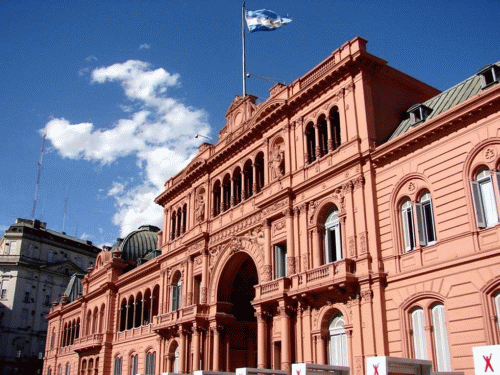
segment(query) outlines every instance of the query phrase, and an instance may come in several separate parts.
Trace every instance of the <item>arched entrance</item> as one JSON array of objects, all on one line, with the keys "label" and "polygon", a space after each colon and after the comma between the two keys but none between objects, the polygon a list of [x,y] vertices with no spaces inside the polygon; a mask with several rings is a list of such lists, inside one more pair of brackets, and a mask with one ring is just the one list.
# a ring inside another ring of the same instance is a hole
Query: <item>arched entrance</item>
[{"label": "arched entrance", "polygon": [[217,294],[217,323],[223,327],[220,347],[219,368],[228,371],[234,372],[237,367],[256,367],[257,345],[257,326],[254,307],[250,304],[255,297],[254,285],[258,284],[258,273],[254,262],[250,256],[243,252],[238,252],[229,259],[220,277]]}]

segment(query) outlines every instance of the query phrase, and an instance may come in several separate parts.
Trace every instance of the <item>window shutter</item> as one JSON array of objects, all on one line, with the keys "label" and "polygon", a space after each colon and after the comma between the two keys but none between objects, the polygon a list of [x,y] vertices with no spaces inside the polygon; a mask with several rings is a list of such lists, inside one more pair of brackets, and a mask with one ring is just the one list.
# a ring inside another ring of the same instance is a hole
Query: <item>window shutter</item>
[{"label": "window shutter", "polygon": [[336,259],[334,260],[338,261],[342,259],[342,254],[341,239],[340,224],[337,223],[334,227],[335,239],[335,253]]},{"label": "window shutter", "polygon": [[420,245],[425,246],[427,245],[427,238],[425,226],[423,208],[421,203],[416,203],[415,205],[418,230],[419,242]]},{"label": "window shutter", "polygon": [[419,308],[414,310],[411,314],[413,337],[414,349],[415,359],[420,359],[427,360],[427,349],[425,333],[424,328],[424,316],[423,309]]},{"label": "window shutter", "polygon": [[402,210],[402,221],[403,233],[405,250],[407,251],[411,251],[412,249],[411,245],[409,228],[408,217],[406,211],[407,210]]},{"label": "window shutter", "polygon": [[487,227],[481,196],[480,187],[478,182],[476,181],[471,181],[471,189],[473,197],[475,213],[478,227],[483,228]]},{"label": "window shutter", "polygon": [[451,371],[451,366],[447,333],[445,321],[445,314],[444,307],[441,303],[432,308],[433,325],[435,348],[437,360],[437,367],[439,372],[447,372]]}]

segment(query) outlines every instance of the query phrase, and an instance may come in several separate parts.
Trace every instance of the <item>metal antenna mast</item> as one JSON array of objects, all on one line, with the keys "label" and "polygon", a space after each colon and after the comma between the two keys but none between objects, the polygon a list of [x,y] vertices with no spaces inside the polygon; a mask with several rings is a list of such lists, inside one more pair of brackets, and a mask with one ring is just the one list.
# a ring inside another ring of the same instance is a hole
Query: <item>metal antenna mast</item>
[{"label": "metal antenna mast", "polygon": [[64,210],[63,217],[62,232],[66,231],[65,230],[65,225],[67,210],[68,195],[66,193],[66,196],[64,202]]},{"label": "metal antenna mast", "polygon": [[35,220],[35,216],[37,199],[39,185],[43,158],[45,139],[47,134],[45,133],[42,138],[40,153],[40,156],[38,164],[37,178],[35,188],[35,192],[34,196],[32,212],[31,216],[31,220]]}]

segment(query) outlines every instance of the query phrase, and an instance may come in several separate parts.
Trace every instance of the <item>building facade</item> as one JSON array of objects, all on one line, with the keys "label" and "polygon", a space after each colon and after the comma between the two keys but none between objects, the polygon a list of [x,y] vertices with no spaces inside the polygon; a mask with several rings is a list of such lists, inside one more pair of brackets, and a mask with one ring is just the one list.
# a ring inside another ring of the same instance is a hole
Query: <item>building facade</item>
[{"label": "building facade", "polygon": [[3,349],[0,354],[0,366],[2,374],[41,374],[43,357],[45,350],[47,323],[45,317],[49,312],[53,301],[59,299],[64,293],[71,275],[78,274],[84,275],[86,268],[93,263],[100,250],[89,241],[84,241],[47,229],[45,222],[17,219],[16,223],[9,227],[0,240],[0,344]]},{"label": "building facade", "polygon": [[[300,362],[349,366],[353,375],[365,374],[365,357],[385,355],[432,360],[434,372],[458,371],[473,374],[472,346],[500,344],[498,316],[500,293],[498,230],[500,196],[498,127],[500,100],[498,65],[491,65],[469,79],[443,93],[388,66],[385,61],[368,53],[364,39],[356,38],[341,46],[311,71],[288,86],[277,84],[270,89],[270,98],[259,104],[254,96],[236,97],[226,113],[227,120],[215,145],[201,144],[198,154],[184,170],[166,182],[165,190],[155,201],[165,209],[156,251],[128,253],[118,245],[98,256],[96,267],[83,278],[83,295],[73,302],[55,305],[48,317],[55,344],[46,350],[44,374],[159,374],[165,372],[191,373],[195,370],[233,371],[240,366],[290,370],[291,364]],[[76,340],[68,340],[65,328],[73,321],[83,323]]]}]

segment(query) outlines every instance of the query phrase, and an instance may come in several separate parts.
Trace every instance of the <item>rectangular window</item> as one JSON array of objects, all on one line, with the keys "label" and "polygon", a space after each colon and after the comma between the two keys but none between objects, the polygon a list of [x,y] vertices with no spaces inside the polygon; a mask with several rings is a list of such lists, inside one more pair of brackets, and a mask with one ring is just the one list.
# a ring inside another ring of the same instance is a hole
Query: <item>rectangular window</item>
[{"label": "rectangular window", "polygon": [[145,375],[154,375],[155,373],[155,352],[151,352],[153,353],[148,353],[146,356],[146,368]]},{"label": "rectangular window", "polygon": [[283,244],[279,244],[281,245],[276,245],[274,246],[275,254],[275,279],[285,277],[287,276],[287,250],[285,245]]},{"label": "rectangular window", "polygon": [[179,309],[181,304],[180,302],[181,294],[181,284],[180,281],[177,285],[173,285],[172,288],[172,311],[175,311]]},{"label": "rectangular window", "polygon": [[22,309],[21,316],[21,327],[24,328],[28,326],[28,309]]},{"label": "rectangular window", "polygon": [[0,298],[1,300],[7,299],[7,295],[9,279],[2,279],[1,283]]},{"label": "rectangular window", "polygon": [[193,303],[195,304],[199,304],[201,301],[201,276],[195,276],[194,279],[194,294],[193,292],[194,298]]},{"label": "rectangular window", "polygon": [[447,330],[446,326],[445,313],[444,305],[440,304],[436,304],[432,309],[433,328],[435,349],[436,355],[437,368],[438,372],[448,372],[452,371],[450,358],[448,338]]},{"label": "rectangular window", "polygon": [[405,250],[410,251],[415,248],[415,239],[413,221],[413,217],[411,208],[411,204],[406,204],[407,207],[403,207],[402,212],[402,221],[403,231]]}]

